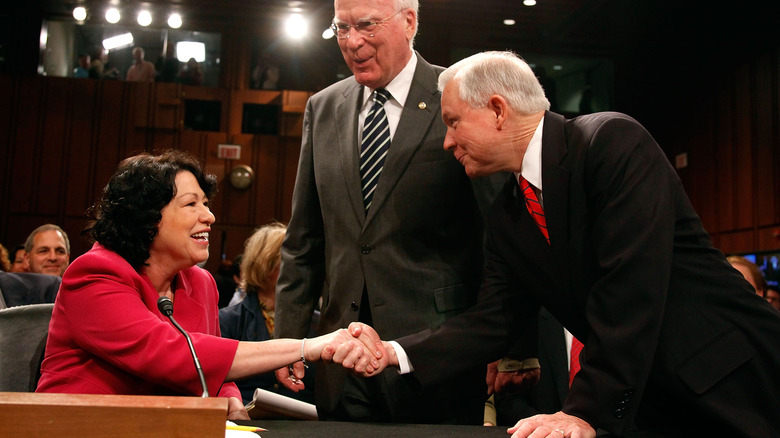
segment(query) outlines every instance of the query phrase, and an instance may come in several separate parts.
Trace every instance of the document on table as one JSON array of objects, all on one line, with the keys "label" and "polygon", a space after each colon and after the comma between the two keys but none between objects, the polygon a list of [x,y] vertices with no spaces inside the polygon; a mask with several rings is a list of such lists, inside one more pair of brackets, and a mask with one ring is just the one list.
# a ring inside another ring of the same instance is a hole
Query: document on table
[{"label": "document on table", "polygon": [[252,419],[275,418],[292,418],[304,420],[317,420],[318,418],[315,405],[259,388],[257,388],[254,394],[253,401],[246,405],[247,411]]}]

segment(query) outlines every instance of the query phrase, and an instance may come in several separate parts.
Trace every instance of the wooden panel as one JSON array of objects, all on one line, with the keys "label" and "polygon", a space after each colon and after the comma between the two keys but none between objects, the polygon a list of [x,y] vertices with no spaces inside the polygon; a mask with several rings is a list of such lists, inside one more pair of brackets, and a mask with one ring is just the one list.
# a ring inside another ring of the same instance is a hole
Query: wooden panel
[{"label": "wooden panel", "polygon": [[35,198],[33,193],[37,193],[39,165],[39,138],[41,134],[39,123],[42,113],[41,108],[42,78],[23,78],[18,83],[19,87],[20,101],[16,109],[16,125],[10,141],[15,153],[11,155],[13,161],[10,172],[8,213],[34,213]]},{"label": "wooden panel", "polygon": [[257,156],[256,166],[256,176],[255,183],[257,187],[258,193],[263,195],[255,197],[256,203],[254,213],[253,222],[259,225],[265,224],[279,219],[277,212],[278,181],[279,175],[279,159],[280,141],[279,137],[256,135],[256,140],[253,146]]},{"label": "wooden panel", "polygon": [[68,186],[77,179],[81,180],[84,184],[80,190],[66,190],[64,197],[65,201],[63,207],[66,215],[78,216],[83,215],[87,208],[95,201],[97,193],[95,186],[103,187],[104,182],[100,181],[96,182],[92,171],[93,159],[93,136],[94,128],[93,121],[95,116],[97,99],[96,86],[98,82],[93,80],[75,80],[66,82],[69,88],[68,105],[69,129],[67,135],[68,148],[67,153],[67,176]]},{"label": "wooden panel", "polygon": [[66,130],[69,114],[68,97],[70,93],[67,85],[70,81],[64,78],[52,78],[44,83],[44,100],[41,104],[48,110],[43,113],[41,135],[42,139],[40,147],[41,160],[36,175],[38,183],[34,208],[37,212],[56,216],[61,211],[60,202],[65,199],[67,185],[60,182],[67,180],[79,186],[86,186],[86,174],[76,174],[66,175],[67,157],[66,148],[70,147]]},{"label": "wooden panel", "polygon": [[221,398],[103,395],[85,394],[0,393],[0,436],[26,436],[30,437],[57,436],[76,436],[84,438],[111,436],[115,438],[146,437],[150,438],[191,436],[194,430],[199,437],[225,437],[225,422],[227,418],[227,399]]},{"label": "wooden panel", "polygon": [[280,190],[280,214],[279,219],[286,222],[291,218],[292,202],[292,198],[299,160],[301,145],[300,139],[292,138],[285,138],[283,146],[283,157],[282,172],[280,176],[282,182],[282,186]]},{"label": "wooden panel", "polygon": [[755,64],[755,71],[752,94],[754,100],[753,123],[755,135],[754,142],[756,153],[755,173],[756,189],[755,203],[756,207],[756,222],[758,226],[770,225],[778,222],[777,209],[777,202],[778,198],[775,191],[775,181],[777,173],[775,172],[776,152],[772,144],[774,132],[773,116],[772,109],[773,97],[777,95],[772,82],[773,72],[772,68],[774,59],[772,55],[767,54],[759,58]]},{"label": "wooden panel", "polygon": [[717,91],[716,110],[715,115],[716,119],[715,132],[717,161],[718,165],[717,178],[719,190],[718,195],[718,204],[720,208],[719,217],[719,231],[733,230],[736,226],[735,201],[735,183],[733,175],[734,151],[732,140],[732,118],[733,112],[731,91],[727,84],[720,83]]},{"label": "wooden panel", "polygon": [[718,246],[721,251],[725,253],[736,253],[747,252],[755,250],[755,246],[754,242],[755,240],[753,231],[739,231],[737,232],[732,232],[720,233],[719,246]]},{"label": "wooden panel", "polygon": [[735,104],[733,116],[735,130],[733,139],[735,148],[735,193],[737,228],[744,229],[753,227],[754,219],[754,198],[753,139],[751,129],[751,118],[752,110],[750,98],[750,82],[749,67],[746,63],[737,68],[735,91]]}]

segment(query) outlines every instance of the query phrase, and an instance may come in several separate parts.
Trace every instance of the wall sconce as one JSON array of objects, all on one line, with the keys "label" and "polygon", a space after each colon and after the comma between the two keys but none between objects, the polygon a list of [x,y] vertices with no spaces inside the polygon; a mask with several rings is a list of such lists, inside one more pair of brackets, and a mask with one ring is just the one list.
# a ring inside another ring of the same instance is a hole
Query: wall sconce
[{"label": "wall sconce", "polygon": [[247,165],[238,165],[231,170],[229,174],[229,181],[232,186],[237,189],[242,190],[246,189],[250,186],[252,182],[254,177],[254,173],[251,167]]}]

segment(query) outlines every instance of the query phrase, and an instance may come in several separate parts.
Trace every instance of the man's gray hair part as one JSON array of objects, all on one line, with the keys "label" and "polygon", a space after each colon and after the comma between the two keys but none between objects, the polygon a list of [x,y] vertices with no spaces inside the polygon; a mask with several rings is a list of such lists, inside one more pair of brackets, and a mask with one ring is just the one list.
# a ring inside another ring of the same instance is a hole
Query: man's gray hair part
[{"label": "man's gray hair part", "polygon": [[510,51],[489,51],[476,54],[457,62],[443,72],[438,78],[438,90],[443,91],[448,82],[454,79],[458,80],[459,90],[459,98],[467,103],[473,108],[480,108],[485,106],[492,95],[502,95],[514,109],[522,113],[530,114],[550,109],[550,104],[538,79],[529,65],[517,55]]}]

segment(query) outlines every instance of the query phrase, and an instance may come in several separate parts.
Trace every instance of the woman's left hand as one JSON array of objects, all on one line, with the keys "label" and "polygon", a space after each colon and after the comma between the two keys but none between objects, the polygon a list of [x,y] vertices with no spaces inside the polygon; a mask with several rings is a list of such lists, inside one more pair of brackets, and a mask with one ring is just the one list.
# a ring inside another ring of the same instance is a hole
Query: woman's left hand
[{"label": "woman's left hand", "polygon": [[235,397],[228,397],[228,413],[227,420],[251,420],[241,400]]}]

